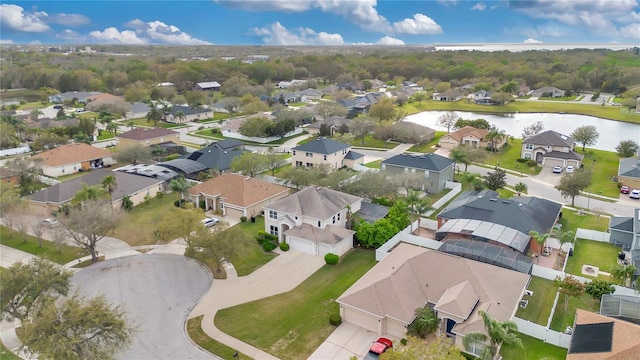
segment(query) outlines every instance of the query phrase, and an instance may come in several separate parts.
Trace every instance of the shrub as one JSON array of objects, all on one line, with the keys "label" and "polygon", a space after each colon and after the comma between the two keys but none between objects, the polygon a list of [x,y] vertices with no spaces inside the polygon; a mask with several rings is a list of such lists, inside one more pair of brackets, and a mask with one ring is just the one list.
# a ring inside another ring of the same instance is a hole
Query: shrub
[{"label": "shrub", "polygon": [[164,195],[164,192],[160,191],[158,191],[156,195],[157,200],[158,199],[162,199]]},{"label": "shrub", "polygon": [[218,134],[220,133],[220,129],[218,128],[212,128],[211,131],[212,134]]},{"label": "shrub", "polygon": [[186,208],[185,207],[186,200],[182,199],[179,199],[174,201],[174,206],[182,208]]},{"label": "shrub", "polygon": [[339,256],[335,254],[329,253],[330,254],[326,254],[324,258],[327,265],[334,265],[338,263],[339,261]]},{"label": "shrub", "polygon": [[204,200],[200,200],[199,203],[199,208],[207,210],[206,209],[206,201]]},{"label": "shrub", "polygon": [[406,338],[402,338],[401,341],[400,341],[403,346],[406,346],[407,342],[407,339]]},{"label": "shrub", "polygon": [[247,217],[245,216],[241,216],[240,219],[241,222],[245,222],[247,221]]},{"label": "shrub", "polygon": [[280,250],[284,251],[288,251],[290,247],[288,243],[283,242],[282,244],[281,242],[279,246]]},{"label": "shrub", "polygon": [[270,241],[265,241],[262,245],[265,252],[270,252],[276,248],[277,246],[276,244]]},{"label": "shrub", "polygon": [[339,314],[335,314],[335,313],[330,315],[329,320],[330,324],[335,326],[339,326],[341,323],[341,317]]},{"label": "shrub", "polygon": [[180,157],[182,155],[178,154],[171,154],[164,157],[164,161],[168,161],[176,159]]},{"label": "shrub", "polygon": [[197,130],[202,130],[206,128],[203,126],[199,126]]}]

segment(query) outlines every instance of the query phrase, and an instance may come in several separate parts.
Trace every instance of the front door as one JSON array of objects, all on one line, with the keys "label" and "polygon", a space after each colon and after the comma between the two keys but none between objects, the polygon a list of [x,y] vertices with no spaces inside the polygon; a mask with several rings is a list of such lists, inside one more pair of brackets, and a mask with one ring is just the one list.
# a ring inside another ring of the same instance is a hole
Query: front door
[{"label": "front door", "polygon": [[542,163],[543,159],[543,153],[538,152],[537,154],[536,152],[536,162],[538,163]]}]

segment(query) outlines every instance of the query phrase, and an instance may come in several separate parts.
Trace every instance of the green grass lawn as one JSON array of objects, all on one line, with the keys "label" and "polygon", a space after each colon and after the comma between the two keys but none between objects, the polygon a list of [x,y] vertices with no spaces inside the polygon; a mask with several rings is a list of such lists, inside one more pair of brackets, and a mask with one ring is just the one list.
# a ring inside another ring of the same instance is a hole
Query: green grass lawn
[{"label": "green grass lawn", "polygon": [[556,307],[550,328],[553,330],[563,332],[567,326],[573,326],[576,309],[581,309],[593,312],[599,311],[599,303],[595,301],[592,297],[587,294],[583,294],[578,297],[574,297],[570,298],[569,303],[568,310],[564,312],[564,297],[561,293]]},{"label": "green grass lawn", "polygon": [[106,131],[100,131],[100,134],[97,139],[99,141],[103,140],[112,139],[115,137],[112,132]]},{"label": "green grass lawn", "polygon": [[438,149],[434,146],[438,144],[440,138],[446,134],[448,133],[444,131],[436,131],[435,134],[434,139],[433,139],[427,143],[420,145],[415,145],[408,150],[410,151],[422,153],[432,153],[436,151]]},{"label": "green grass lawn", "polygon": [[384,149],[391,149],[397,146],[400,143],[394,142],[388,142],[384,140],[376,139],[371,135],[367,135],[364,139],[364,144],[360,137],[351,140],[350,144],[355,147],[364,147]]},{"label": "green grass lawn", "polygon": [[[617,254],[619,253],[620,249],[611,244],[589,240],[581,239],[576,239],[573,256],[569,257],[565,268],[567,273],[585,277],[582,273],[582,266],[586,264],[599,267],[600,271],[609,272],[613,266],[617,265]],[[601,275],[599,278],[611,281],[610,277],[605,277]]]},{"label": "green grass lawn", "polygon": [[522,340],[524,350],[513,346],[506,345],[502,347],[501,354],[504,360],[538,360],[542,359],[549,360],[563,360],[566,358],[567,350],[563,348],[552,345],[543,341],[521,333],[517,333],[518,337]]},{"label": "green grass lawn", "polygon": [[[278,255],[271,252],[268,253],[264,251],[257,241],[253,241],[251,247],[248,252],[239,259],[234,261],[233,264],[237,272],[238,276],[244,276],[251,273],[270,261]],[[246,235],[254,240],[259,230],[264,230],[264,218],[260,216],[256,218],[255,224],[249,221],[240,223],[234,226],[241,228]]]},{"label": "green grass lawn", "polygon": [[516,316],[522,319],[530,321],[540,325],[546,326],[550,315],[557,289],[554,285],[553,281],[538,277],[533,276],[527,289],[533,291],[533,296],[524,296],[529,301],[526,308],[517,308]]},{"label": "green grass lawn", "polygon": [[0,359],[5,360],[20,360],[21,358],[16,355],[6,348],[2,342],[0,342]]},{"label": "green grass lawn", "polygon": [[612,181],[612,177],[617,176],[619,163],[619,158],[615,152],[604,151],[586,148],[586,153],[582,151],[581,147],[577,148],[577,152],[585,155],[583,162],[585,167],[593,168],[592,185],[585,190],[594,194],[599,194],[615,198],[619,198],[619,189],[616,182]]},{"label": "green grass lawn", "polygon": [[496,166],[518,172],[531,175],[540,173],[541,167],[538,166],[534,167],[533,172],[526,164],[516,161],[520,158],[522,145],[522,139],[514,139],[509,141],[503,148],[496,152],[489,152],[484,162],[486,165]]},{"label": "green grass lawn", "polygon": [[437,201],[444,196],[453,190],[451,189],[444,189],[438,193],[431,194],[427,194],[426,196],[432,204]]},{"label": "green grass lawn", "polygon": [[289,103],[287,104],[291,107],[304,107],[308,104],[304,102],[291,102],[293,103]]},{"label": "green grass lawn", "polygon": [[219,112],[215,112],[213,118],[210,118],[199,121],[197,122],[200,123],[206,124],[208,123],[219,122],[225,119],[227,119],[231,117],[231,115],[227,113]]},{"label": "green grass lawn", "polygon": [[563,230],[570,230],[575,233],[578,228],[589,229],[604,232],[608,231],[609,222],[609,218],[602,216],[598,217],[591,214],[582,214],[580,215],[575,211],[564,208],[562,210],[562,218],[558,221],[562,226]]},{"label": "green grass lawn", "polygon": [[577,99],[578,97],[578,95],[570,95],[572,96],[556,97],[540,97],[539,100],[562,101],[573,101]]},{"label": "green grass lawn", "polygon": [[37,238],[29,235],[26,236],[27,241],[24,243],[22,235],[16,230],[9,231],[5,226],[0,226],[0,244],[23,251],[49,260],[59,264],[64,264],[89,254],[86,251],[78,247],[62,244],[57,245],[50,241],[43,240],[40,248]]},{"label": "green grass lawn", "polygon": [[120,239],[126,242],[131,246],[155,244],[157,240],[155,233],[157,228],[156,223],[169,208],[174,206],[173,202],[179,198],[179,195],[175,193],[165,194],[162,199],[152,198],[149,202],[140,204],[134,207],[125,217],[121,224],[115,230],[112,236]]},{"label": "green grass lawn", "polygon": [[[192,340],[201,347],[210,352],[226,360],[231,360],[236,359],[233,355],[237,351],[213,339],[206,335],[202,329],[201,324],[203,315],[195,318],[189,319],[187,323],[187,333]],[[240,352],[238,359],[251,359],[250,357]]]},{"label": "green grass lawn", "polygon": [[503,188],[497,190],[498,193],[500,198],[509,199],[514,195],[515,195],[515,192],[511,190]]},{"label": "green grass lawn", "polygon": [[292,291],[245,304],[221,310],[216,314],[215,323],[218,328],[228,334],[283,359],[298,359],[307,358],[335,329],[328,321],[329,316],[338,312],[339,307],[335,300],[375,264],[374,251],[356,249],[344,256],[337,266],[325,265]]},{"label": "green grass lawn", "polygon": [[383,161],[381,158],[380,160],[372,161],[374,162],[365,163],[364,166],[371,168],[380,169],[381,167],[381,162]]}]

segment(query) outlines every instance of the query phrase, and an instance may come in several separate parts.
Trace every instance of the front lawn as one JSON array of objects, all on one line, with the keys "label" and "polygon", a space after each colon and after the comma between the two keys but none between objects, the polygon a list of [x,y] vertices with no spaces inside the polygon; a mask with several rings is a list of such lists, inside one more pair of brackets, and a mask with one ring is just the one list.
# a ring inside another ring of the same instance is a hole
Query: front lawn
[{"label": "front lawn", "polygon": [[[573,256],[568,257],[565,272],[584,277],[587,275],[582,274],[582,266],[586,264],[598,267],[600,271],[609,272],[617,263],[617,256],[620,250],[620,249],[611,244],[608,243],[582,239],[576,239],[576,243],[574,247]],[[606,276],[605,280],[610,280],[610,278]],[[603,276],[598,277],[603,278]]]},{"label": "front lawn", "polygon": [[595,194],[599,194],[617,199],[619,196],[619,189],[616,182],[611,179],[615,176],[617,176],[619,164],[619,158],[615,152],[612,152],[587,148],[586,153],[582,151],[582,148],[578,148],[577,152],[585,155],[583,161],[584,166],[592,168],[593,173],[591,186],[584,191]]},{"label": "front lawn", "polygon": [[525,163],[521,163],[516,160],[520,158],[522,145],[522,139],[518,139],[514,138],[512,141],[511,138],[503,148],[496,152],[487,152],[488,155],[484,163],[493,166],[497,166],[525,174],[528,174],[532,175],[539,174],[542,168],[538,166],[535,166],[532,171]]},{"label": "front lawn", "polygon": [[533,276],[527,289],[533,291],[533,296],[525,296],[524,299],[528,300],[528,304],[526,308],[519,307],[516,313],[516,316],[522,319],[530,321],[540,325],[546,326],[549,318],[555,297],[558,289],[554,286],[553,281],[538,277]]},{"label": "front lawn", "polygon": [[369,250],[355,249],[343,257],[338,265],[325,265],[292,291],[252,302],[221,310],[216,314],[215,323],[219,330],[283,359],[305,359],[336,329],[328,322],[329,315],[338,313],[339,307],[335,300],[375,264],[374,252]]},{"label": "front lawn", "polygon": [[5,360],[20,360],[21,358],[16,355],[8,349],[6,348],[2,342],[0,342],[0,359]]},{"label": "front lawn", "polygon": [[554,97],[540,97],[539,100],[562,101],[573,101],[577,99],[578,97],[578,95],[570,95],[572,96]]},{"label": "front lawn", "polygon": [[370,168],[381,169],[381,162],[383,161],[381,158],[380,160],[372,161],[374,162],[365,163],[364,166]]},{"label": "front lawn", "polygon": [[131,246],[156,244],[157,239],[155,233],[157,229],[157,222],[167,210],[174,206],[173,202],[180,197],[176,192],[170,194],[166,194],[160,199],[154,197],[150,201],[137,205],[127,214],[122,222],[114,231],[112,236],[120,239],[126,242]]},{"label": "front lawn", "polygon": [[571,297],[569,301],[568,311],[564,312],[564,297],[561,293],[556,307],[550,328],[556,331],[564,332],[567,327],[572,327],[575,319],[576,309],[581,309],[593,312],[599,312],[599,304],[589,295],[585,293],[578,297]]},{"label": "front lawn", "polygon": [[578,227],[579,228],[594,230],[604,232],[608,231],[609,222],[610,218],[606,217],[583,213],[579,215],[578,212],[564,208],[561,210],[562,214],[562,218],[558,221],[562,226],[563,231],[570,230],[574,232],[574,235]]},{"label": "front lawn", "polygon": [[436,151],[438,149],[435,147],[438,143],[440,138],[446,134],[448,133],[444,131],[436,131],[435,134],[434,139],[433,139],[427,143],[420,145],[415,145],[408,150],[410,151],[422,153],[432,153]]},{"label": "front lawn", "polygon": [[[209,337],[202,329],[201,324],[203,315],[198,317],[189,319],[187,323],[187,332],[190,338],[198,345],[204,349],[226,360],[230,360],[235,359],[234,354],[236,350]],[[242,353],[238,353],[238,359],[250,359],[250,357]]]},{"label": "front lawn", "polygon": [[[258,242],[254,240],[249,250],[238,259],[233,262],[233,264],[238,276],[244,276],[251,273],[270,261],[278,255],[272,252],[266,253]],[[245,222],[241,222],[235,226],[243,230],[247,237],[254,239],[259,230],[264,230],[264,217],[260,216],[256,218],[255,224],[249,221]]]},{"label": "front lawn", "polygon": [[513,346],[504,345],[500,352],[504,360],[538,360],[542,359],[549,360],[563,360],[566,358],[567,350],[563,348],[552,345],[541,340],[521,333],[515,333],[522,341],[523,349]]},{"label": "front lawn", "polygon": [[354,147],[366,147],[370,148],[389,149],[396,147],[400,143],[394,142],[389,142],[384,140],[376,139],[371,135],[366,135],[363,143],[362,138],[358,137],[359,138],[353,138],[349,143]]},{"label": "front lawn", "polygon": [[22,234],[15,230],[10,231],[6,226],[0,226],[0,244],[38,256],[62,265],[89,254],[81,248],[63,244],[56,244],[50,241],[42,240],[42,247],[39,247],[38,238],[28,235],[26,237],[27,241],[24,243]]},{"label": "front lawn", "polygon": [[112,139],[115,137],[110,131],[101,130],[100,132],[99,130],[99,135],[97,138],[98,141]]}]

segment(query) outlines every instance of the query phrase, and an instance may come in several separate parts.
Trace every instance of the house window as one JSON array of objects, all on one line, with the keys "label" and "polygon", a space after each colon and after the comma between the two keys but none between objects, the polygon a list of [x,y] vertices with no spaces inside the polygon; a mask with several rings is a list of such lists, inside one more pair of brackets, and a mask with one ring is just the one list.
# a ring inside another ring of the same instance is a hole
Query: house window
[{"label": "house window", "polygon": [[269,218],[273,219],[277,219],[278,216],[277,211],[273,210],[269,210]]},{"label": "house window", "polygon": [[326,162],[327,159],[327,155],[324,155],[323,158]]},{"label": "house window", "polygon": [[295,165],[297,166],[295,167],[301,167],[303,166],[303,162],[299,161],[296,161]]},{"label": "house window", "polygon": [[341,213],[338,213],[337,216],[337,220],[340,221],[341,219]]},{"label": "house window", "polygon": [[528,150],[533,150],[533,144],[525,144],[525,149]]},{"label": "house window", "polygon": [[317,222],[317,226],[320,227],[321,227],[321,222],[319,219]]},{"label": "house window", "polygon": [[470,346],[465,346],[465,350],[468,352],[473,354],[479,356],[481,355],[482,351],[486,346],[485,344],[475,342],[471,344],[468,345]]},{"label": "house window", "polygon": [[62,170],[61,168],[61,173],[65,173],[64,167]]},{"label": "house window", "polygon": [[296,150],[293,150],[293,156],[297,155],[296,154]]},{"label": "house window", "polygon": [[277,236],[279,235],[279,229],[277,225],[270,225],[270,229],[269,233],[272,235]]},{"label": "house window", "polygon": [[527,159],[532,159],[532,154],[528,153],[525,153],[524,158]]},{"label": "house window", "polygon": [[404,173],[408,173],[409,171],[409,169],[408,168],[404,168]]},{"label": "house window", "polygon": [[414,174],[415,174],[416,170],[417,169],[411,169],[411,173]]},{"label": "house window", "polygon": [[306,157],[313,157],[313,153],[309,152],[306,152]]},{"label": "house window", "polygon": [[335,214],[332,218],[332,223],[335,224],[336,222],[336,218]]},{"label": "house window", "polygon": [[307,168],[312,168],[313,167],[313,163],[311,163],[307,162],[306,165]]},{"label": "house window", "polygon": [[429,177],[429,172],[428,171],[424,171],[424,177],[427,178]]}]

